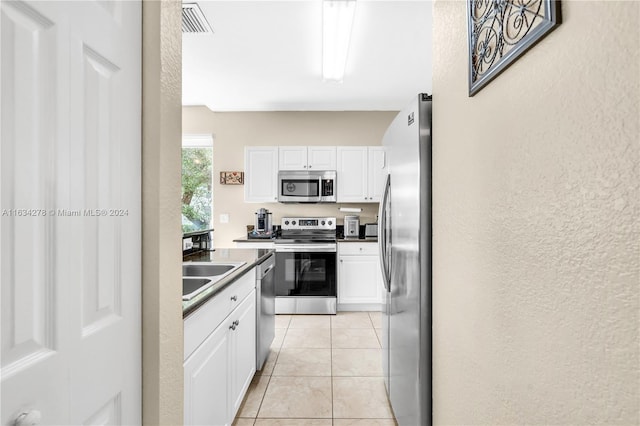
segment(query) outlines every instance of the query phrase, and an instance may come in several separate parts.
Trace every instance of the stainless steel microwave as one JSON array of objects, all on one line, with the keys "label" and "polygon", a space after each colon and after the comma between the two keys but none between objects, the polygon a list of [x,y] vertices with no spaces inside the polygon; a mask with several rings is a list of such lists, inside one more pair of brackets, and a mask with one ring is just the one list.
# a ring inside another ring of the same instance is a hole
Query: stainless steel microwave
[{"label": "stainless steel microwave", "polygon": [[278,201],[285,203],[336,203],[336,171],[280,171],[278,175]]}]

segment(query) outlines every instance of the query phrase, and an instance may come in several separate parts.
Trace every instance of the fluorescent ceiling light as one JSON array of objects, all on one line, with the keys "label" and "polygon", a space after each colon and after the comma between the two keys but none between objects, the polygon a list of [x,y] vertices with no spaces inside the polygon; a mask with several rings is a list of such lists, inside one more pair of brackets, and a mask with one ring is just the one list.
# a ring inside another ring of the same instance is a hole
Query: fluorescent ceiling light
[{"label": "fluorescent ceiling light", "polygon": [[356,6],[356,0],[323,0],[323,79],[326,80],[341,82],[343,79],[348,53],[351,32]]}]

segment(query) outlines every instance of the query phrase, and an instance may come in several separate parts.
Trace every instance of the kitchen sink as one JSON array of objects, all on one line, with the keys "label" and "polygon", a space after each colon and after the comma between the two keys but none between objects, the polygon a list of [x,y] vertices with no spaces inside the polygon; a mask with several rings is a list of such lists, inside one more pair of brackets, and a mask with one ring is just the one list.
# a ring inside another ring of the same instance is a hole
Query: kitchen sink
[{"label": "kitchen sink", "polygon": [[201,293],[246,263],[247,262],[185,262],[182,267],[183,283],[183,300],[189,300]]},{"label": "kitchen sink", "polygon": [[235,268],[235,266],[231,265],[224,265],[198,264],[192,264],[188,265],[183,265],[182,268],[183,272],[182,276],[195,277],[201,277],[216,276],[221,275]]},{"label": "kitchen sink", "polygon": [[191,278],[183,277],[183,300],[185,300],[185,296],[187,301],[196,294],[208,287],[212,282],[212,280],[204,278]]}]

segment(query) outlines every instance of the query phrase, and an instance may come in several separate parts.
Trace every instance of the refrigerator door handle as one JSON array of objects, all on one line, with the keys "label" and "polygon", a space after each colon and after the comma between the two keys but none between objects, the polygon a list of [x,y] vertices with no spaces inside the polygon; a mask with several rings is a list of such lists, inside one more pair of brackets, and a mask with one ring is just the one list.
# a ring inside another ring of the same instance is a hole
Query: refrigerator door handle
[{"label": "refrigerator door handle", "polygon": [[378,228],[379,242],[380,262],[384,285],[386,291],[389,291],[389,279],[390,281],[389,273],[387,251],[387,220],[386,211],[387,213],[386,205],[389,200],[390,180],[390,175],[387,175],[382,201],[379,206],[379,230]]}]

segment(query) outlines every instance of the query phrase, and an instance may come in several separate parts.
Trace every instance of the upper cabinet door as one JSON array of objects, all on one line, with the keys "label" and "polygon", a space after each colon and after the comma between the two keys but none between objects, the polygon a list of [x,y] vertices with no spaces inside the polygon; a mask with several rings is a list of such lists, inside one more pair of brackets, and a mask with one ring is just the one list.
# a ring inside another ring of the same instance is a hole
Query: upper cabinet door
[{"label": "upper cabinet door", "polygon": [[273,147],[266,146],[262,147],[245,147],[245,177],[244,194],[245,202],[273,203],[277,201],[278,151],[278,147]]},{"label": "upper cabinet door", "polygon": [[367,147],[359,146],[337,146],[337,202],[365,202],[369,201],[367,191],[367,177],[368,173],[367,166],[367,156],[368,152]]},{"label": "upper cabinet door", "polygon": [[279,170],[336,170],[336,146],[314,146],[304,147],[296,146],[281,146],[279,149]]},{"label": "upper cabinet door", "polygon": [[386,180],[386,176],[388,172],[387,168],[386,153],[383,146],[370,146],[368,149],[368,197],[367,201],[372,202],[380,202]]},{"label": "upper cabinet door", "polygon": [[336,146],[309,146],[307,151],[308,169],[315,170],[336,170],[337,165],[336,154]]},{"label": "upper cabinet door", "polygon": [[279,170],[307,170],[307,146],[279,146]]}]

